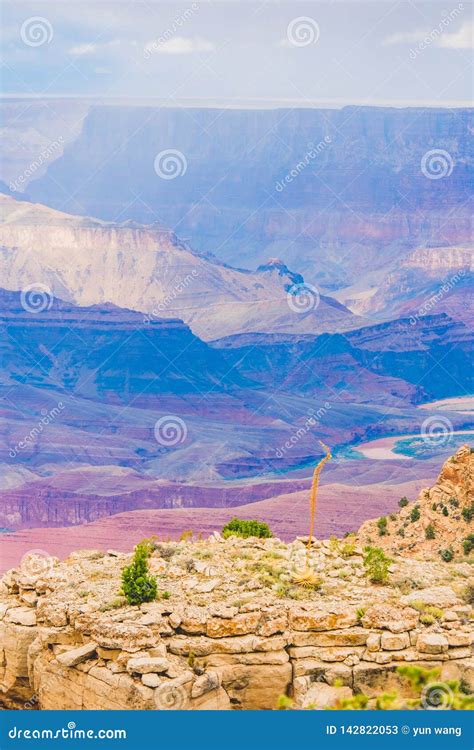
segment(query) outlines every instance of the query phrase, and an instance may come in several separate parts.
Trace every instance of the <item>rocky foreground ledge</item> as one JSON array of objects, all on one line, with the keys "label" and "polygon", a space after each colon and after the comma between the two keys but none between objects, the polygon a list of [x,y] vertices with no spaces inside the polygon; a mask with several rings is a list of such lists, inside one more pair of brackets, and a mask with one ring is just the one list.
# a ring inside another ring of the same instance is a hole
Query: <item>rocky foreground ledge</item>
[{"label": "rocky foreground ledge", "polygon": [[[436,527],[438,535],[413,558],[413,549],[391,550],[392,560],[385,585],[375,585],[367,575],[361,543],[366,544],[368,531],[359,537],[312,542],[311,567],[320,576],[320,584],[308,589],[294,582],[295,574],[306,566],[305,538],[286,544],[277,539],[223,537],[217,532],[204,541],[156,542],[149,560],[149,572],[157,578],[158,594],[156,601],[130,607],[119,593],[122,568],[130,563],[131,555],[82,549],[63,561],[31,553],[0,582],[0,695],[6,707],[54,709],[275,709],[282,695],[291,697],[295,707],[328,707],[359,693],[368,696],[370,708],[381,693],[394,690],[407,699],[413,696],[411,683],[396,670],[402,665],[439,669],[440,681],[458,680],[465,693],[474,690],[473,617],[472,556],[458,551],[448,563],[439,556],[446,515]],[[473,455],[464,448],[449,463],[450,477],[458,463],[461,478]],[[450,498],[457,497],[456,517],[465,502],[464,478],[459,486],[452,480],[447,488]],[[432,495],[419,505],[431,508]],[[454,517],[452,524],[466,523]]]},{"label": "rocky foreground ledge", "polygon": [[[0,609],[2,651],[0,677],[6,706],[72,709],[274,709],[281,695],[292,695],[297,705],[330,705],[339,698],[362,692],[372,698],[395,687],[402,695],[410,695],[408,684],[397,674],[396,667],[407,663],[441,668],[441,680],[457,679],[474,689],[472,608],[463,595],[471,567],[467,564],[398,559],[391,567],[389,586],[375,586],[366,582],[359,549],[345,558],[333,542],[318,543],[312,556],[325,581],[319,591],[307,591],[288,582],[293,569],[303,566],[305,550],[301,540],[287,545],[275,539],[261,540],[222,539],[217,536],[205,541],[161,544],[149,560],[160,586],[160,600],[132,608],[118,596],[121,569],[131,558],[124,554],[78,551],[37,579],[16,569],[3,578]],[[435,616],[425,616],[435,606]]]}]

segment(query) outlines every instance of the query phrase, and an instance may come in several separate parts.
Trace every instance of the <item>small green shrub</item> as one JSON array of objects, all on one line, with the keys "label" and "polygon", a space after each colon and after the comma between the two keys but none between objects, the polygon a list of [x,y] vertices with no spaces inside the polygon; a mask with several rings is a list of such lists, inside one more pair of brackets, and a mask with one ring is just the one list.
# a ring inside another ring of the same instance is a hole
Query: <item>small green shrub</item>
[{"label": "small green shrub", "polygon": [[431,540],[435,538],[436,534],[435,529],[432,523],[429,523],[425,530],[425,537],[427,540]]},{"label": "small green shrub", "polygon": [[367,607],[361,607],[356,609],[356,615],[358,624],[361,624],[363,618],[367,609]]},{"label": "small green shrub", "polygon": [[444,611],[441,609],[435,606],[430,605],[426,607],[425,612],[433,617],[438,620],[439,620],[443,617]]},{"label": "small green shrub", "polygon": [[410,518],[411,522],[415,522],[419,520],[420,518],[420,509],[418,505],[415,505],[410,514]]},{"label": "small green shrub", "polygon": [[444,562],[451,562],[454,556],[454,551],[450,548],[445,548],[447,549],[440,550],[439,553],[441,557]]},{"label": "small green shrub", "polygon": [[388,576],[388,570],[392,560],[386,556],[383,550],[377,547],[368,546],[364,548],[364,553],[363,563],[366,570],[366,574],[371,582],[381,584],[386,583]]},{"label": "small green shrub", "polygon": [[435,621],[435,620],[434,616],[429,614],[430,613],[422,613],[419,618],[420,623],[421,623],[427,626],[432,625]]},{"label": "small green shrub", "polygon": [[474,500],[470,505],[463,508],[461,512],[464,520],[468,523],[470,523],[474,517]]},{"label": "small green shrub", "polygon": [[404,496],[399,500],[399,504],[398,502],[400,508],[406,507],[409,503],[408,497]]},{"label": "small green shrub", "polygon": [[452,507],[457,508],[459,507],[459,500],[453,497],[451,497],[449,501],[449,503]]},{"label": "small green shrub", "polygon": [[379,536],[383,536],[388,534],[387,525],[387,519],[386,517],[382,517],[378,519],[377,524]]},{"label": "small green shrub", "polygon": [[346,559],[350,557],[355,554],[356,548],[356,543],[349,537],[346,541],[341,544],[340,553],[343,558]]},{"label": "small green shrub", "polygon": [[447,507],[443,505],[442,514],[447,517],[449,516],[449,512]]},{"label": "small green shrub", "polygon": [[222,535],[226,538],[233,535],[244,538],[252,537],[265,538],[271,538],[273,535],[269,527],[266,523],[254,520],[239,519],[235,517],[222,528]]},{"label": "small green shrub", "polygon": [[474,549],[474,533],[470,533],[462,542],[463,546],[463,550],[465,555],[469,555]]},{"label": "small green shrub", "polygon": [[125,567],[122,572],[122,591],[128,603],[132,605],[138,605],[144,602],[153,601],[157,595],[157,586],[156,579],[148,574],[148,558],[151,551],[151,547],[148,540],[144,540],[135,546],[134,556],[130,565]]}]

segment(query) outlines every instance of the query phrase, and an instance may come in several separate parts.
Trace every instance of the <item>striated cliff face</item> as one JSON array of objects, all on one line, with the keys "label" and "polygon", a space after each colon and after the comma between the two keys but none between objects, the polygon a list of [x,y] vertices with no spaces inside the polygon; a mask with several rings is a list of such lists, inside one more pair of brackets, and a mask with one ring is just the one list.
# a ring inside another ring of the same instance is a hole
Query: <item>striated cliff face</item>
[{"label": "striated cliff face", "polygon": [[269,263],[254,273],[229,267],[215,259],[197,254],[160,225],[142,227],[128,222],[117,224],[65,214],[40,205],[17,201],[10,197],[0,195],[0,287],[11,290],[25,290],[31,285],[44,285],[53,296],[82,306],[109,303],[146,313],[146,321],[180,317],[200,338],[207,340],[246,331],[314,333],[355,327],[360,321],[340,303],[329,297],[310,291],[302,302],[297,301],[298,287],[304,280],[277,262]]},{"label": "striated cliff face", "polygon": [[[72,554],[63,562],[36,549],[24,556],[19,567],[8,572],[0,583],[0,695],[5,705],[21,708],[60,709],[276,709],[280,695],[291,696],[297,707],[326,708],[359,692],[367,696],[371,708],[379,694],[397,690],[403,700],[414,696],[408,682],[396,669],[407,665],[439,670],[440,681],[458,680],[466,693],[474,688],[472,597],[468,587],[471,567],[456,550],[452,563],[443,562],[432,548],[407,546],[393,557],[387,585],[375,585],[368,580],[361,545],[367,530],[364,526],[358,536],[349,540],[312,541],[309,564],[320,580],[312,589],[296,585],[294,576],[306,566],[306,537],[286,544],[275,538],[257,539],[222,538],[216,531],[205,541],[155,542],[149,562],[150,572],[157,577],[159,591],[157,601],[129,607],[119,590],[121,569],[130,562],[130,554],[84,550]],[[469,490],[466,477],[472,454],[463,448],[443,469],[436,485],[423,493],[419,504],[438,498],[445,489],[462,499]],[[436,545],[447,543],[452,538],[443,529]],[[446,684],[446,708],[451,707],[451,688]]]},{"label": "striated cliff face", "polygon": [[[98,106],[90,109],[79,137],[66,150],[63,156],[50,165],[47,174],[27,187],[33,199],[73,213],[87,213],[107,219],[124,218],[147,222],[160,220],[188,239],[200,251],[211,252],[231,263],[252,268],[275,254],[314,284],[316,279],[330,289],[353,284],[361,273],[385,272],[418,246],[452,245],[473,240],[470,207],[473,163],[471,110],[347,107],[340,110],[310,109],[228,110]],[[175,180],[160,180],[153,167],[156,154],[169,148],[183,153],[188,169]],[[420,169],[423,156],[433,148],[448,151],[455,166],[449,176],[439,180],[428,180]],[[284,180],[295,168],[298,174],[289,183]]]}]

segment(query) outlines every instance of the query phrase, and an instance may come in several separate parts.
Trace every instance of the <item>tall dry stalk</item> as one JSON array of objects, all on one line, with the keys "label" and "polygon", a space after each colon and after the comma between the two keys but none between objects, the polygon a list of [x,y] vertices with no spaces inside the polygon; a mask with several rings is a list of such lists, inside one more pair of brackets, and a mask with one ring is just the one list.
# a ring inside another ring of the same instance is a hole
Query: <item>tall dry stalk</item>
[{"label": "tall dry stalk", "polygon": [[319,482],[319,477],[324,466],[332,457],[329,447],[320,441],[321,446],[325,449],[326,454],[319,462],[315,468],[313,475],[310,496],[310,528],[306,551],[306,566],[305,570],[295,575],[294,582],[309,586],[315,585],[319,580],[316,576],[310,569],[310,552],[312,543],[317,503],[317,493]]}]

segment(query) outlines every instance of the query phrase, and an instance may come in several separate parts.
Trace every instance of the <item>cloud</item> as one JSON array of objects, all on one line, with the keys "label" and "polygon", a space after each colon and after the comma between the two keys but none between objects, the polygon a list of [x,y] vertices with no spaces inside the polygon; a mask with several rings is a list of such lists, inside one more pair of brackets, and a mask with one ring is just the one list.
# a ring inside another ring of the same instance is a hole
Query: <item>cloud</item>
[{"label": "cloud", "polygon": [[96,53],[98,49],[98,45],[89,43],[84,43],[71,48],[68,50],[69,54],[77,56],[81,56]]},{"label": "cloud", "polygon": [[68,50],[68,54],[76,56],[96,55],[117,46],[121,44],[121,39],[114,39],[102,44],[94,43],[83,43],[73,47]]},{"label": "cloud", "polygon": [[151,53],[156,53],[174,55],[184,55],[202,52],[210,52],[214,51],[215,47],[213,43],[200,37],[190,38],[179,36],[175,36],[168,39],[159,39],[149,42],[145,46],[145,50]]},{"label": "cloud", "polygon": [[383,40],[383,46],[387,46],[409,44],[429,41],[434,47],[446,49],[472,49],[474,37],[474,23],[471,21],[464,22],[458,30],[450,33],[446,28],[450,19],[444,19],[438,26],[428,30],[423,30],[404,32],[397,32],[390,35]]},{"label": "cloud", "polygon": [[468,21],[463,23],[460,29],[456,32],[450,33],[446,33],[440,38],[437,46],[449,49],[472,49],[474,45],[473,43],[474,39],[474,23]]}]

